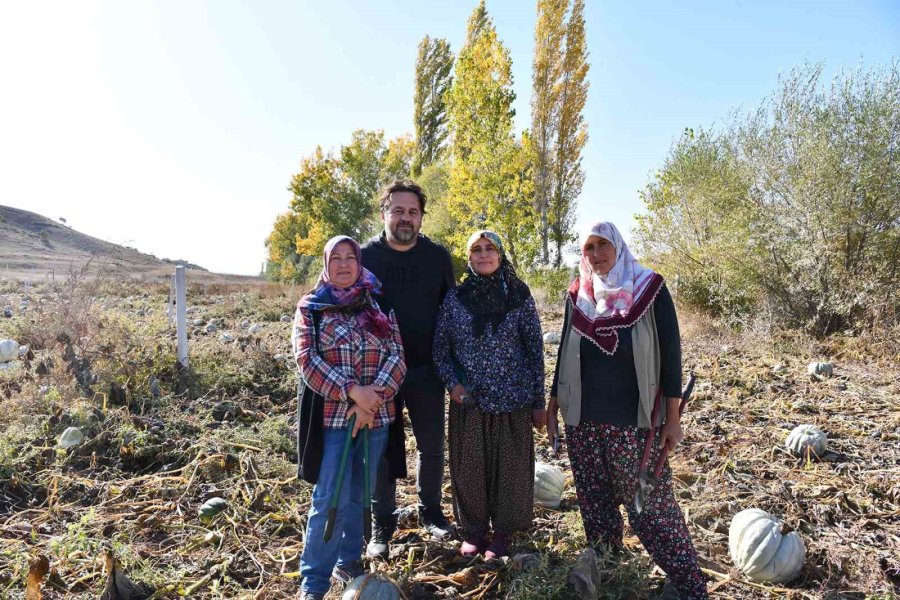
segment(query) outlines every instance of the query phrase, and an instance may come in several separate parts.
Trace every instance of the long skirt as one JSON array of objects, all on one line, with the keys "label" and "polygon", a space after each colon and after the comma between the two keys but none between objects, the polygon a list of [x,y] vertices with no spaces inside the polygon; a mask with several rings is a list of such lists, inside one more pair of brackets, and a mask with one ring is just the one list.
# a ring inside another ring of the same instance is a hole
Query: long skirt
[{"label": "long skirt", "polygon": [[495,532],[510,533],[528,528],[532,525],[533,511],[534,448],[530,408],[499,414],[486,413],[474,407],[467,407],[451,402],[449,416],[449,462],[455,517],[466,539],[482,538],[492,526]]},{"label": "long skirt", "polygon": [[[623,544],[623,520],[618,506],[625,504],[631,527],[655,562],[664,570],[683,600],[702,600],[708,598],[705,579],[699,567],[698,558],[682,513],[674,497],[671,472],[667,460],[660,476],[660,482],[646,502],[640,515],[633,509],[632,501],[638,482],[641,458],[648,430],[632,426],[620,426],[582,422],[576,427],[566,426],[569,454],[586,535],[590,544],[620,548]],[[652,469],[659,454],[657,429],[648,463]]]}]

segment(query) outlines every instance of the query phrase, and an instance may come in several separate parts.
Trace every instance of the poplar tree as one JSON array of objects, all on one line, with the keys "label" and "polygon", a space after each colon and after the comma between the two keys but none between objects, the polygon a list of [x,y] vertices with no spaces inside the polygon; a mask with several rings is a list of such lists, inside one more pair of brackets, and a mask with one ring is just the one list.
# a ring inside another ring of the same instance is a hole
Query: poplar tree
[{"label": "poplar tree", "polygon": [[425,36],[419,44],[415,70],[414,120],[415,126],[415,157],[412,169],[413,175],[418,175],[422,169],[438,160],[443,153],[448,135],[445,96],[452,82],[453,56],[447,40]]},{"label": "poplar tree", "polygon": [[509,51],[499,39],[493,23],[481,2],[470,17],[467,40],[457,57],[453,84],[446,98],[452,136],[452,159],[447,200],[448,213],[461,225],[450,240],[458,256],[462,254],[465,240],[472,229],[486,227],[495,229],[505,237],[511,260],[514,264],[528,253],[533,243],[534,215],[531,199],[533,192],[529,143],[517,140],[513,132],[513,102],[515,98]]},{"label": "poplar tree", "polygon": [[559,117],[559,106],[556,85],[561,76],[564,46],[564,21],[568,0],[538,0],[535,30],[535,47],[533,63],[533,90],[531,103],[532,119],[532,138],[535,162],[534,170],[535,206],[541,220],[539,226],[541,250],[540,259],[543,264],[549,264],[549,231],[548,212],[555,179],[552,173],[554,158],[553,153]]},{"label": "poplar tree", "polygon": [[587,140],[587,127],[583,115],[588,89],[587,75],[588,71],[583,0],[549,0],[538,0],[533,70],[532,121],[535,166],[534,171],[535,207],[540,216],[541,260],[547,265],[550,261],[550,243],[554,246],[553,262],[557,267],[561,264],[563,247],[572,239],[576,204],[584,182],[581,153]]}]

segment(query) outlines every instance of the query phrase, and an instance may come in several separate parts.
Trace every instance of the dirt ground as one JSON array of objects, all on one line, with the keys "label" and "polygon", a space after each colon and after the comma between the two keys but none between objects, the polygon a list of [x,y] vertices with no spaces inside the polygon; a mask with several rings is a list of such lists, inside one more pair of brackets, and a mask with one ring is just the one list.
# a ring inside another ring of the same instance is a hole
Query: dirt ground
[{"label": "dirt ground", "polygon": [[[43,555],[50,571],[43,580],[43,598],[97,598],[109,579],[103,556],[111,551],[121,572],[157,598],[285,598],[296,594],[310,486],[296,479],[294,464],[295,375],[289,354],[290,316],[300,291],[278,286],[193,286],[189,299],[191,369],[175,369],[174,331],[165,315],[166,286],[76,279],[23,289],[17,283],[0,286],[0,311],[10,305],[14,316],[0,319],[0,338],[12,337],[31,350],[0,373],[0,598],[23,598],[30,564]],[[894,598],[900,591],[900,355],[890,336],[840,336],[821,341],[756,325],[740,332],[717,326],[709,319],[681,314],[685,367],[699,380],[683,421],[686,437],[671,459],[676,491],[715,598]],[[434,542],[419,531],[412,510],[404,511],[389,561],[369,565],[394,577],[409,598],[576,598],[566,579],[585,543],[564,445],[558,457],[549,452],[544,434],[536,434],[537,459],[561,466],[569,477],[560,509],[536,508],[533,528],[512,540],[513,559],[488,563],[457,556],[459,541]],[[799,578],[785,584],[755,584],[737,572],[728,554],[728,528],[733,515],[752,506],[771,512],[802,537],[808,556]],[[630,529],[626,529],[626,554],[600,561],[599,598],[655,598],[664,580]],[[826,431],[830,450],[821,460],[796,458],[783,448],[788,431],[805,422]],[[199,506],[214,496],[224,498],[228,507],[208,522],[198,519]],[[83,431],[85,442],[67,451],[58,447],[59,436],[70,426]],[[807,376],[806,364],[814,359],[834,362],[834,376],[822,378]],[[544,331],[560,329],[561,307],[542,307]],[[409,508],[415,503],[414,480],[400,481],[399,503]],[[545,345],[548,387],[552,378],[557,346]],[[415,473],[412,434],[408,435],[409,472]],[[449,477],[445,477],[444,509],[451,514]]]}]

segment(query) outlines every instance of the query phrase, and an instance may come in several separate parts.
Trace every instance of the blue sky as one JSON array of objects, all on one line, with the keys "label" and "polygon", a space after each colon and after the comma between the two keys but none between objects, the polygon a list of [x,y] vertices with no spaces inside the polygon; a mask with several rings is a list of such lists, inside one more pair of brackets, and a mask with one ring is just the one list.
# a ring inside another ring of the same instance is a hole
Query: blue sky
[{"label": "blue sky", "polygon": [[[476,2],[394,0],[377,2],[349,1],[136,0],[127,2],[4,3],[0,17],[0,203],[66,219],[80,231],[168,258],[185,258],[219,272],[256,274],[265,255],[263,242],[277,213],[285,211],[291,195],[285,189],[301,158],[319,145],[335,148],[348,141],[354,128],[383,129],[389,137],[412,131],[413,73],[417,42],[425,35],[447,38],[456,52],[465,36],[466,20]],[[883,66],[900,56],[900,2],[893,0],[847,2],[827,1],[620,2],[588,0],[586,13],[591,89],[586,110],[590,139],[583,156],[587,179],[578,209],[580,226],[601,218],[616,221],[626,231],[642,207],[638,194],[684,127],[708,126],[725,120],[732,109],[751,109],[775,89],[779,75],[806,61],[824,61],[828,77],[843,68]],[[486,5],[513,59],[518,129],[528,128],[535,2],[489,0]]]}]

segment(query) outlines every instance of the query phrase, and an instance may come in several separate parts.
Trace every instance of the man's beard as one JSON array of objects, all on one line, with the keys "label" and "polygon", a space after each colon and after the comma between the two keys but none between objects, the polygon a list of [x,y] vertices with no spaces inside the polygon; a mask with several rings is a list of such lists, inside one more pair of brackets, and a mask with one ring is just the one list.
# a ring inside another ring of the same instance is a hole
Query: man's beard
[{"label": "man's beard", "polygon": [[399,225],[390,229],[391,237],[397,242],[404,244],[409,244],[416,238],[417,234],[414,227],[410,226],[407,228],[401,229]]}]

